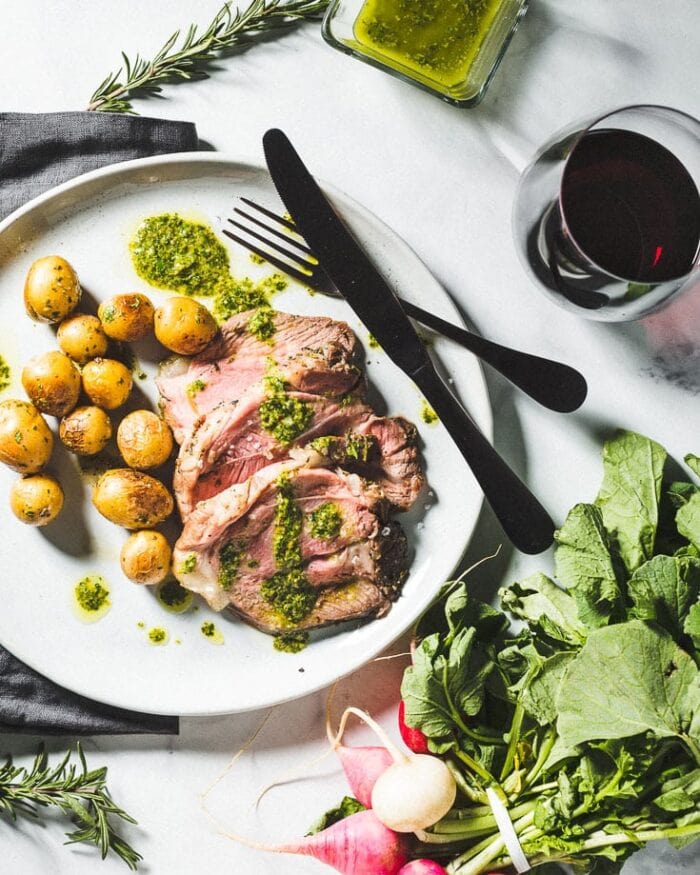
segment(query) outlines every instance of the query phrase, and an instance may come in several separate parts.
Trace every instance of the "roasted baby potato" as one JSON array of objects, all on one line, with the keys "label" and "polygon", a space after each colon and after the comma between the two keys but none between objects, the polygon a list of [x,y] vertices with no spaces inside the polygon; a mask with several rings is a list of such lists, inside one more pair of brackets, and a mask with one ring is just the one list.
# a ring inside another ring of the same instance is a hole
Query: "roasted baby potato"
[{"label": "roasted baby potato", "polygon": [[58,344],[63,352],[79,364],[83,364],[96,357],[104,356],[108,347],[108,341],[99,319],[95,316],[84,314],[73,314],[61,322],[58,328],[57,335]]},{"label": "roasted baby potato", "polygon": [[0,403],[0,461],[21,474],[35,474],[49,461],[53,447],[53,435],[44,419],[33,404],[19,400],[8,400]]},{"label": "roasted baby potato", "polygon": [[100,304],[98,311],[98,316],[106,335],[114,340],[130,342],[144,338],[153,330],[154,310],[152,303],[146,296],[140,293],[128,293],[116,295]]},{"label": "roasted baby potato", "polygon": [[117,433],[117,443],[121,454],[128,466],[138,469],[154,468],[164,463],[169,457],[173,448],[173,436],[170,427],[152,411],[138,410],[127,415],[120,424]]},{"label": "roasted baby potato", "polygon": [[64,445],[72,452],[78,455],[90,456],[98,453],[105,447],[112,435],[112,427],[110,419],[101,408],[94,406],[79,406],[61,420],[59,428],[59,436]]},{"label": "roasted baby potato", "polygon": [[120,554],[120,562],[123,573],[132,581],[139,584],[152,585],[162,582],[168,575],[171,562],[171,549],[169,543],[161,533],[151,530],[141,530],[130,535],[122,547]]},{"label": "roasted baby potato", "polygon": [[85,364],[82,373],[82,383],[83,389],[93,404],[107,410],[113,410],[123,405],[127,400],[132,388],[132,376],[128,368],[120,362],[112,359],[95,358]]},{"label": "roasted baby potato", "polygon": [[81,289],[77,275],[70,263],[60,256],[47,256],[33,262],[26,277],[24,289],[25,308],[29,316],[36,321],[55,323],[59,322],[75,309],[81,298]]},{"label": "roasted baby potato", "polygon": [[45,526],[56,518],[62,509],[64,501],[64,494],[60,483],[51,475],[42,473],[23,477],[19,479],[12,485],[10,493],[10,504],[12,512],[23,523],[39,527]]},{"label": "roasted baby potato", "polygon": [[191,298],[179,296],[169,298],[155,312],[154,328],[156,337],[160,343],[168,349],[181,355],[193,355],[201,351],[210,342],[217,332],[217,326],[213,317],[206,307]]},{"label": "roasted baby potato", "polygon": [[142,529],[151,528],[166,519],[172,512],[174,504],[172,496],[162,483],[149,475],[127,468],[107,470],[98,480],[94,487],[92,500],[98,511],[110,521],[127,529]]},{"label": "roasted baby potato", "polygon": [[77,404],[80,392],[81,382],[80,374],[70,358],[61,352],[54,350],[32,357],[22,371],[22,384],[27,394],[37,409],[44,413],[60,417],[71,411]]}]

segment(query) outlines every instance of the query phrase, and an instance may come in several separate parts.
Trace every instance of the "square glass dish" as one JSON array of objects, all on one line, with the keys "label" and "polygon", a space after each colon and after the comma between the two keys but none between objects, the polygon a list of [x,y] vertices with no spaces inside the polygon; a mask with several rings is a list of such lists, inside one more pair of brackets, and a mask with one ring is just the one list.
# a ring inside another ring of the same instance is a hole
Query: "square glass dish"
[{"label": "square glass dish", "polygon": [[528,5],[528,0],[332,0],[323,22],[323,38],[335,48],[404,80],[412,83],[454,105],[468,107],[479,103]]}]

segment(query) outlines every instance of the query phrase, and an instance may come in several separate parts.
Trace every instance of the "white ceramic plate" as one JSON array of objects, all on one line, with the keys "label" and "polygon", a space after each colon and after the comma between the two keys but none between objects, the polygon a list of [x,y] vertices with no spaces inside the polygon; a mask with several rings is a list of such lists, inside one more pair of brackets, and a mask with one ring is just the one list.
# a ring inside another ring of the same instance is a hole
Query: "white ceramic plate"
[{"label": "white ceramic plate", "polygon": [[[367,331],[344,302],[314,295],[293,284],[273,301],[280,310],[346,319],[366,345],[370,381],[391,414],[401,414],[418,424],[431,491],[423,495],[417,509],[402,518],[415,556],[402,596],[384,619],[335,628],[296,656],[276,652],[271,638],[226,615],[215,615],[203,604],[181,616],[166,613],[148,588],[134,585],[121,575],[118,557],[126,533],[107,522],[91,506],[89,481],[57,440],[51,467],[64,485],[67,501],[59,520],[44,529],[27,528],[12,517],[6,496],[15,476],[9,469],[0,470],[0,643],[33,668],[75,692],[112,705],[164,714],[197,715],[225,713],[264,707],[318,690],[372,658],[410,626],[458,564],[475,526],[482,500],[479,488],[442,426],[421,422],[421,397],[412,383],[381,352],[367,347]],[[23,397],[20,381],[22,364],[32,355],[56,347],[52,328],[31,322],[23,310],[22,291],[24,276],[35,257],[60,253],[75,266],[87,295],[97,301],[122,291],[143,290],[157,305],[166,295],[142,283],[133,270],[126,244],[141,218],[169,210],[206,221],[219,230],[239,195],[247,196],[282,211],[266,171],[207,153],[192,153],[127,162],[85,175],[39,197],[0,224],[0,352],[11,365],[13,382],[0,398]],[[459,322],[458,310],[416,255],[377,218],[330,186],[323,186],[391,283],[407,298],[445,318]],[[469,410],[487,436],[491,434],[491,414],[485,385],[477,360],[453,343],[436,337],[433,350]],[[112,608],[97,624],[81,624],[72,611],[72,589],[80,577],[99,572],[110,584]],[[253,265],[245,252],[230,244],[233,274],[263,276],[271,268]],[[157,397],[148,349],[134,346],[149,377],[135,384],[153,402]],[[223,632],[225,644],[214,646],[199,632],[203,620],[212,618]],[[148,643],[146,631],[160,625],[169,631],[169,644],[157,647]]]}]

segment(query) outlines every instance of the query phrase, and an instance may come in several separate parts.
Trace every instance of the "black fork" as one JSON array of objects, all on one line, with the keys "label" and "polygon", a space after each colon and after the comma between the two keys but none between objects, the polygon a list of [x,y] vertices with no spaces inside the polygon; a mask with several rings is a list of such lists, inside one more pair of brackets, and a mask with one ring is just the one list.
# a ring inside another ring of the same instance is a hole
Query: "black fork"
[{"label": "black fork", "polygon": [[[399,297],[403,310],[416,321],[468,349],[540,404],[557,412],[572,412],[580,407],[587,395],[587,384],[581,373],[568,365],[503,346],[455,325]],[[272,226],[248,211],[235,206],[234,213],[248,221],[248,226],[232,218],[227,219],[230,224],[246,234],[246,239],[227,229],[222,230],[225,235],[295,279],[321,293],[336,297],[341,297],[312,252],[299,235],[292,221],[246,198],[240,198],[243,203],[276,224]]]}]

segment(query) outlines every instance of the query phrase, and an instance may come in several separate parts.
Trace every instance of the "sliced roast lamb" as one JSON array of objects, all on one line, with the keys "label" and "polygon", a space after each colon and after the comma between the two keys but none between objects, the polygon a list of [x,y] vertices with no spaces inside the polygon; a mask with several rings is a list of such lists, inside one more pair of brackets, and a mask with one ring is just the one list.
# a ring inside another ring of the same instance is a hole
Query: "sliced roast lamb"
[{"label": "sliced roast lamb", "polygon": [[157,380],[163,414],[180,444],[190,435],[198,419],[222,402],[238,399],[248,387],[264,377],[270,357],[280,367],[304,350],[317,350],[330,361],[328,373],[318,367],[305,381],[300,371],[298,388],[323,393],[327,381],[333,388],[336,378],[335,365],[348,366],[361,364],[361,350],[355,335],[346,323],[323,317],[297,316],[277,311],[269,311],[275,332],[267,339],[259,339],[250,329],[250,322],[257,311],[247,311],[231,317],[204,351],[190,360],[174,359],[165,363]]},{"label": "sliced roast lamb", "polygon": [[291,440],[283,440],[268,427],[264,416],[270,393],[264,380],[249,387],[237,402],[222,403],[201,420],[190,439],[183,444],[177,462],[173,485],[182,517],[186,517],[200,501],[210,498],[230,486],[243,481],[268,464],[288,458],[292,449],[309,444],[330,461],[379,483],[390,503],[403,511],[410,508],[423,486],[424,478],[417,447],[415,428],[404,419],[377,417],[369,406],[362,401],[362,392],[347,393],[353,387],[339,379],[334,394],[321,395],[285,389],[286,403],[297,405],[308,421]]},{"label": "sliced roast lamb", "polygon": [[385,612],[398,595],[407,571],[407,547],[405,537],[397,523],[386,521],[387,502],[380,488],[355,474],[313,466],[319,454],[300,454],[299,458],[268,465],[246,480],[200,502],[188,517],[173,554],[173,570],[183,586],[202,595],[214,610],[229,608],[250,623],[270,633],[310,629],[341,621]]}]

